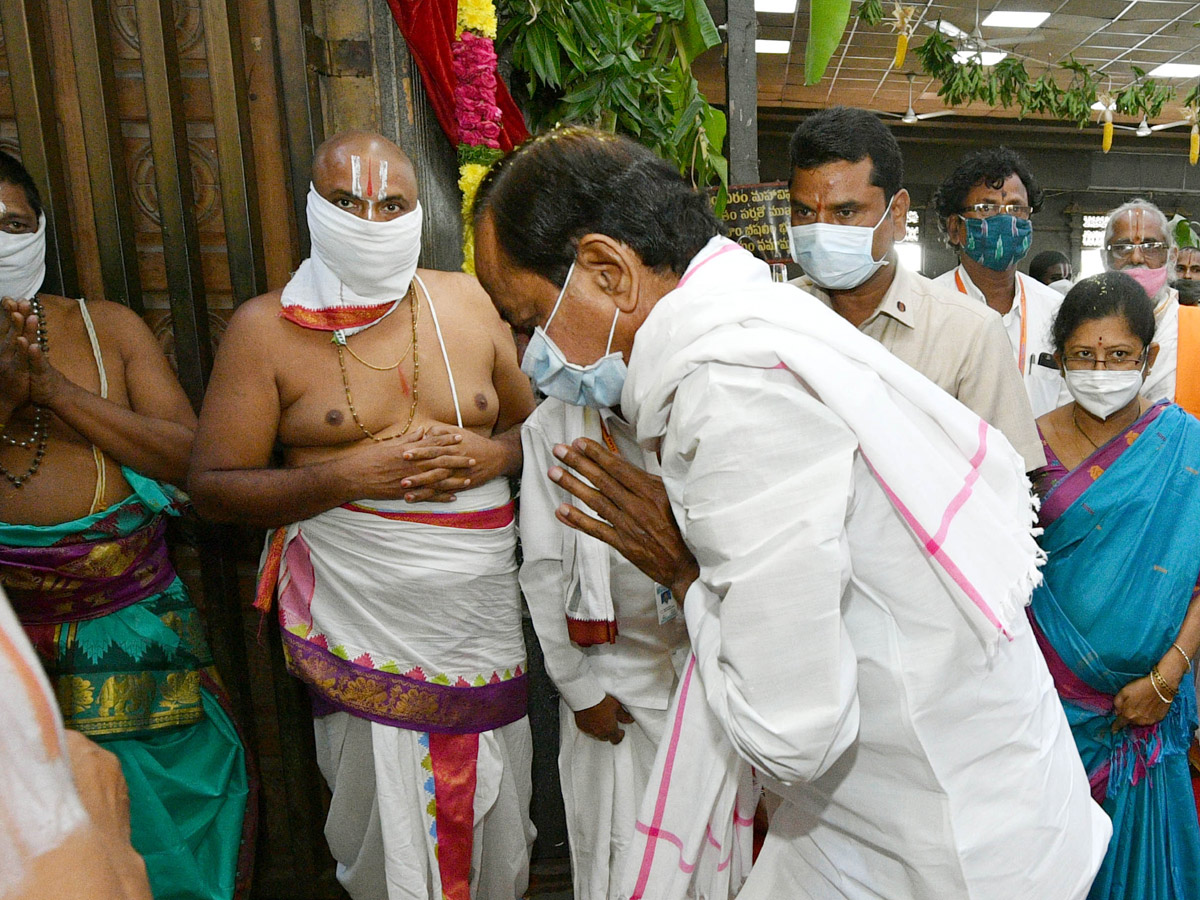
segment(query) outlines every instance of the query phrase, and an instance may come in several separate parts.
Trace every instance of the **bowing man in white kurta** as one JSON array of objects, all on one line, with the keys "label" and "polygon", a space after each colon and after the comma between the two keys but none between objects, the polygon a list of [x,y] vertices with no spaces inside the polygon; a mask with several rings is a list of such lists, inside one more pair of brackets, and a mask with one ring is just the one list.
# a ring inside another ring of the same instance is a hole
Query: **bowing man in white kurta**
[{"label": "bowing man in white kurta", "polygon": [[[1031,582],[1019,580],[978,611],[956,589],[1000,577],[992,559],[1030,553],[1027,485],[1017,456],[999,434],[811,298],[770,284],[766,267],[716,237],[693,261],[677,289],[660,299],[637,333],[622,401],[643,443],[660,445],[663,478],[680,528],[701,569],[684,605],[702,693],[736,750],[784,800],[738,900],[788,898],[922,900],[1084,897],[1107,845],[1111,825],[1094,802],[1054,689],[1023,612]],[[684,834],[687,823],[671,816],[672,793],[697,794],[686,782],[687,735],[670,735],[678,755],[653,776],[647,798],[661,791],[668,799],[653,811],[655,834]],[[678,865],[676,847],[658,839],[643,863],[644,883]],[[919,530],[921,482],[937,491],[943,529]],[[980,447],[963,481],[962,435],[975,421]],[[1006,637],[979,626],[978,612],[1002,624]],[[987,546],[955,538],[995,532]],[[644,889],[643,897],[684,896]],[[909,454],[924,440],[925,458]]]},{"label": "bowing man in white kurta", "polygon": [[[1022,459],[1000,432],[812,296],[771,281],[768,267],[722,236],[708,204],[669,165],[629,139],[568,127],[527,143],[493,167],[476,200],[476,272],[507,321],[532,336],[523,369],[540,385],[600,406],[619,381],[621,414],[635,424],[638,443],[661,459],[662,485],[634,474],[596,443],[558,446],[548,476],[606,521],[560,509],[560,519],[617,547],[681,598],[693,651],[683,671],[638,819],[621,895],[634,900],[706,898],[857,900],[1077,900],[1085,895],[1106,849],[1111,825],[1091,794],[1066,718],[1024,614],[1038,572],[1031,497]],[[852,273],[895,260],[869,220],[863,228],[817,223],[814,259],[830,257]],[[876,223],[888,202],[867,161],[840,161],[830,178],[840,210],[858,195]],[[746,843],[754,798],[751,766],[784,798],[753,868]],[[887,258],[861,261],[877,243]]]},{"label": "bowing man in white kurta", "polygon": [[[519,577],[550,676],[560,694],[559,770],[566,813],[576,900],[618,900],[618,881],[632,843],[635,817],[666,724],[667,710],[688,645],[686,626],[675,602],[668,596],[663,603],[656,585],[615,550],[558,522],[554,509],[573,499],[544,476],[557,461],[551,453],[554,445],[585,437],[612,442],[628,462],[655,474],[658,462],[636,445],[632,427],[609,409],[584,409],[548,397],[521,428],[524,459],[520,512],[523,561]],[[616,699],[633,720],[619,725],[623,735],[614,743],[581,730],[573,714],[596,707],[609,696]],[[613,641],[585,637],[588,626],[613,626]],[[568,613],[575,629],[576,644],[569,631]],[[594,589],[608,596],[589,598]]]}]

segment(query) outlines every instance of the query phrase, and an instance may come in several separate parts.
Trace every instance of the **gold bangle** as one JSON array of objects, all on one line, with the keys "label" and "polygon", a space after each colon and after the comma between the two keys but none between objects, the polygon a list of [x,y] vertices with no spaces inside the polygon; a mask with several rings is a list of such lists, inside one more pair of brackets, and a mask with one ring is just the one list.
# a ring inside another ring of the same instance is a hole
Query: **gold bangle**
[{"label": "gold bangle", "polygon": [[1192,666],[1192,659],[1177,642],[1173,642],[1172,646],[1182,654],[1187,664],[1187,669],[1184,671],[1190,671]]},{"label": "gold bangle", "polygon": [[[1151,670],[1150,675],[1151,681],[1156,693],[1165,703],[1170,704],[1178,693],[1178,689],[1173,689],[1161,674],[1156,665]],[[1168,697],[1163,697],[1164,693]]]},{"label": "gold bangle", "polygon": [[1153,690],[1160,700],[1160,701],[1169,706],[1173,700],[1165,697],[1159,687],[1158,679],[1161,679],[1156,667],[1151,670],[1149,677]]}]

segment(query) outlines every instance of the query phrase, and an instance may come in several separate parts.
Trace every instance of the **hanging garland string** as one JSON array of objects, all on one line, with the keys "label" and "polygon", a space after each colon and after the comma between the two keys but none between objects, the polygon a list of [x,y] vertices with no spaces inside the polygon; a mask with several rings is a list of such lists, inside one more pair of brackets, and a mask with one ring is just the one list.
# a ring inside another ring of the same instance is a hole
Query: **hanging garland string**
[{"label": "hanging garland string", "polygon": [[[947,108],[975,103],[1015,110],[1019,115],[1044,114],[1075,123],[1082,128],[1092,120],[1093,106],[1099,100],[1104,106],[1098,117],[1103,126],[1102,149],[1107,153],[1112,145],[1113,113],[1154,120],[1178,96],[1175,88],[1148,77],[1144,70],[1131,65],[1135,80],[1116,91],[1100,92],[1103,77],[1093,68],[1071,57],[1034,77],[1028,72],[1024,59],[1012,53],[994,66],[985,67],[977,60],[958,62],[954,57],[961,47],[937,29],[914,50],[924,73],[941,82],[937,93]],[[893,68],[902,66],[909,37],[915,25],[914,10],[896,2],[890,15],[885,14],[882,0],[861,0],[857,14],[861,25],[877,26],[888,20],[898,39]],[[1183,116],[1192,126],[1188,161],[1195,166],[1200,156],[1200,126],[1196,125],[1200,106],[1200,84],[1182,100]]]},{"label": "hanging garland string", "polygon": [[503,155],[500,147],[501,111],[496,102],[497,74],[497,59],[494,46],[497,24],[496,10],[492,0],[458,0],[456,39],[451,49],[455,79],[455,109],[458,132],[459,188],[462,194],[462,203],[464,272],[474,274],[474,238],[472,211],[476,192],[490,165]]}]

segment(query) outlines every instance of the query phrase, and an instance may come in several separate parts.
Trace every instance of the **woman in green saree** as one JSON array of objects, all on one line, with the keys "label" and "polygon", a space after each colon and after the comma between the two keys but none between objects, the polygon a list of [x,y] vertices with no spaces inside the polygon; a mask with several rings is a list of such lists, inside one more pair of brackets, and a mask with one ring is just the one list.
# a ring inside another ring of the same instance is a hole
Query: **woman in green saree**
[{"label": "woman in green saree", "polygon": [[0,579],[54,686],[66,724],[99,742],[119,758],[130,794],[132,843],[143,858],[156,900],[227,900],[249,881],[254,816],[246,814],[250,792],[244,747],[223,704],[201,620],[167,555],[164,517],[178,514],[185,498],[169,483],[183,484],[196,418],[149,329],[136,314],[114,303],[78,301],[42,293],[46,225],[35,186],[17,161],[0,153],[0,475]]}]

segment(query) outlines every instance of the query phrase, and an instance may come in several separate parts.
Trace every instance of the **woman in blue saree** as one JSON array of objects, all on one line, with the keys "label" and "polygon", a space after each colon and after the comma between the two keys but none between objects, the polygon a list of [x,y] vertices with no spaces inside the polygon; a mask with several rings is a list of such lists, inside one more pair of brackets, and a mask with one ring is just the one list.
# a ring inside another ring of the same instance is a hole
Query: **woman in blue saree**
[{"label": "woman in blue saree", "polygon": [[1149,404],[1138,392],[1157,355],[1153,306],[1142,288],[1127,276],[1113,271],[1078,283],[1064,300],[1053,329],[1056,357],[1075,401],[1038,419],[1049,465],[1036,477],[1041,506],[1042,545],[1048,555],[1043,584],[1032,595],[1031,618],[1062,701],[1095,796],[1114,821],[1113,837],[1089,900],[1193,900],[1200,897],[1200,835],[1186,757],[1196,723],[1196,697],[1191,664],[1200,648],[1200,602],[1196,601],[1200,554],[1200,422],[1172,403]]}]

